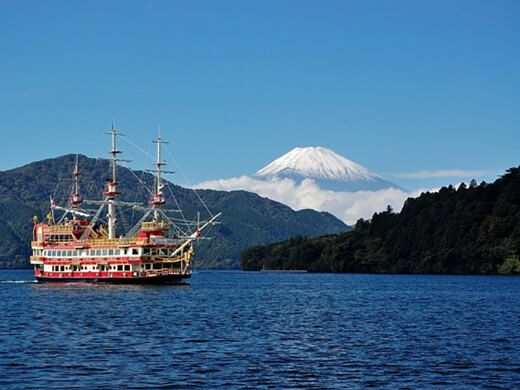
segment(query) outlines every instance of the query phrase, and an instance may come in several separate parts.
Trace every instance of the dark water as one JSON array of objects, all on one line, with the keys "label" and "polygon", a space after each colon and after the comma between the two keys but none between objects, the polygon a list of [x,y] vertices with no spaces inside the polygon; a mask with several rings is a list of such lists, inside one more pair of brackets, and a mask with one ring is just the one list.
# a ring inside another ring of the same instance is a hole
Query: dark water
[{"label": "dark water", "polygon": [[520,277],[496,277],[349,275],[222,272],[201,272],[194,275],[189,286],[179,287],[76,285],[42,285],[24,282],[33,279],[28,271],[0,271],[0,388],[317,388],[439,388],[520,388]]}]

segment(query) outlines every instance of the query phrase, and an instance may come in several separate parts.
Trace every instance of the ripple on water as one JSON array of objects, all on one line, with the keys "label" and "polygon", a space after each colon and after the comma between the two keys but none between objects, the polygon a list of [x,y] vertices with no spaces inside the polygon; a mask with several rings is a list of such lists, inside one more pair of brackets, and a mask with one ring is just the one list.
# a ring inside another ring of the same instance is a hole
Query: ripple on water
[{"label": "ripple on water", "polygon": [[283,274],[229,272],[199,272],[192,278],[190,286],[105,286],[84,284],[56,285],[35,285],[27,272],[0,271],[0,306],[3,318],[0,324],[0,387],[5,388],[196,388],[338,388],[514,388],[520,386],[520,329],[519,278],[487,277]]}]

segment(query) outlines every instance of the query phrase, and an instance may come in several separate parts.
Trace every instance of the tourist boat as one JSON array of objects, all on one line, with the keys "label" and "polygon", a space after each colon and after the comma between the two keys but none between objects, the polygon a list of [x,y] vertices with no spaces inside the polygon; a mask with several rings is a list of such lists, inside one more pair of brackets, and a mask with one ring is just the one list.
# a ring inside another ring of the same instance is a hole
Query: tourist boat
[{"label": "tourist boat", "polygon": [[[117,198],[120,193],[117,188],[116,171],[118,160],[117,155],[122,152],[116,148],[116,138],[118,134],[113,123],[111,134],[112,145],[111,154],[111,177],[107,182],[103,200],[95,201],[80,200],[79,189],[80,175],[77,157],[73,177],[73,190],[66,208],[57,206],[51,197],[51,211],[44,222],[39,222],[35,215],[34,220],[31,263],[34,267],[34,275],[38,282],[83,282],[137,284],[177,284],[190,277],[190,270],[194,257],[193,245],[203,229],[215,223],[221,213],[216,214],[203,223],[198,223],[189,231],[181,236],[168,234],[175,223],[161,207],[166,203],[163,193],[164,184],[161,175],[167,172],[161,168],[166,164],[161,159],[161,147],[163,142],[159,134],[157,141],[157,157],[154,171],[155,175],[154,194],[147,206],[126,202],[121,202]],[[125,234],[121,234],[117,225],[116,206],[142,207],[143,217]],[[98,205],[97,211],[93,212],[80,207],[84,202]],[[56,222],[54,217],[55,211],[60,211],[63,216]],[[100,217],[105,206],[108,210],[105,221]]]}]

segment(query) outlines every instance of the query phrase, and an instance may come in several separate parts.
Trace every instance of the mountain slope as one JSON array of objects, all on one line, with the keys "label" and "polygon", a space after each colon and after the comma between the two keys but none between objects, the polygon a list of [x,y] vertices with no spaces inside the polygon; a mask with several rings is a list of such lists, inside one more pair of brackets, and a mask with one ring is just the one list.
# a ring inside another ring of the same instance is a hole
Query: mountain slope
[{"label": "mountain slope", "polygon": [[[230,192],[207,190],[197,190],[198,194],[213,212],[223,211],[221,223],[211,228],[207,234],[211,236],[212,240],[201,240],[197,246],[196,268],[239,268],[239,252],[248,246],[282,240],[297,234],[308,235],[345,231],[350,228],[331,215],[310,210],[295,211],[284,205],[245,191],[236,191]],[[0,268],[27,266],[30,253],[30,243],[33,214],[43,218],[49,211],[49,198],[51,194],[58,204],[65,202],[70,192],[69,184],[61,179],[69,179],[74,166],[75,154],[32,163],[22,167],[0,173]],[[85,194],[91,199],[99,199],[106,178],[110,177],[109,161],[79,156],[79,164],[83,179],[80,192]],[[139,177],[151,187],[154,179],[150,174],[119,167],[118,172],[119,189],[122,193],[121,200],[128,201],[147,201],[148,196],[135,176]],[[197,211],[204,211],[195,191],[168,183],[187,220],[194,220]],[[176,206],[167,187],[164,191],[171,208]],[[131,223],[132,214],[128,214],[120,220],[122,225]]]},{"label": "mountain slope", "polygon": [[491,184],[471,182],[469,187],[462,185],[456,190],[451,186],[442,188],[439,192],[422,194],[419,198],[409,198],[400,213],[394,213],[390,208],[384,212],[374,214],[370,221],[359,220],[354,230],[347,233],[308,238],[297,237],[280,243],[250,248],[242,252],[242,265],[244,269],[253,270],[262,268],[275,269],[301,268],[316,272],[435,273],[463,274],[520,273],[520,168],[511,168],[505,175]]},{"label": "mountain slope", "polygon": [[369,190],[373,191],[388,188],[400,188],[360,165],[337,154],[331,150],[323,147],[297,147],[258,171],[252,177],[267,180],[275,178],[281,179],[286,178],[294,179],[298,184],[305,179],[312,179],[323,189],[338,191],[350,191]]}]

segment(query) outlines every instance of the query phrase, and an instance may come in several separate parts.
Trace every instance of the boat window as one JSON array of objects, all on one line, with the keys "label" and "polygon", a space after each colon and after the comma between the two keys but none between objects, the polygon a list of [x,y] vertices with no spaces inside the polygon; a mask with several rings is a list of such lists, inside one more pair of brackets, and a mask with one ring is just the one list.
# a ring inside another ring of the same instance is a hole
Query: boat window
[{"label": "boat window", "polygon": [[115,252],[115,256],[119,256],[120,254],[120,249],[116,249]]},{"label": "boat window", "polygon": [[78,257],[78,251],[76,250],[73,251],[73,256],[76,257]]},{"label": "boat window", "polygon": [[138,255],[139,253],[139,249],[137,248],[133,248],[131,253],[133,254],[131,255]]},{"label": "boat window", "polygon": [[143,253],[144,255],[148,255],[148,257],[151,253],[151,252],[150,248],[144,248]]},{"label": "boat window", "polygon": [[70,250],[68,251],[67,252],[67,257],[71,257],[72,255],[72,251]]},{"label": "boat window", "polygon": [[93,250],[90,250],[90,256],[95,256],[95,252],[97,251]]},{"label": "boat window", "polygon": [[62,271],[63,272],[65,267],[64,266],[60,266],[60,271]]},{"label": "boat window", "polygon": [[107,256],[107,249],[104,249],[102,253],[103,256]]},{"label": "boat window", "polygon": [[109,256],[113,256],[114,255],[114,251],[115,250],[112,249],[108,250],[108,254]]},{"label": "boat window", "polygon": [[160,263],[154,263],[153,265],[153,269],[160,269],[162,268],[162,264]]},{"label": "boat window", "polygon": [[130,271],[130,265],[128,264],[124,266],[124,270],[126,271]]},{"label": "boat window", "polygon": [[123,269],[123,265],[117,265],[117,269],[118,271],[122,271]]},{"label": "boat window", "polygon": [[96,256],[101,256],[101,250],[99,249],[97,250],[96,251]]},{"label": "boat window", "polygon": [[146,264],[146,269],[149,269],[147,270],[151,269],[151,264],[149,263]]}]

